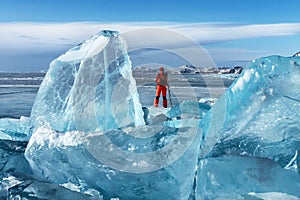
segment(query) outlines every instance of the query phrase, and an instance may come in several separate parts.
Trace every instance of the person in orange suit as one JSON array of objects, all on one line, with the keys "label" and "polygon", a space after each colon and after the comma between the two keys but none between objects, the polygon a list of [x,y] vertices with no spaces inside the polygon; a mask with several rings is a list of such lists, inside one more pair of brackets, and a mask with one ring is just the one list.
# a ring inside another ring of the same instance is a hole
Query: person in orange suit
[{"label": "person in orange suit", "polygon": [[157,107],[158,107],[160,95],[162,92],[163,102],[163,107],[166,108],[167,108],[167,99],[166,95],[167,91],[167,87],[169,87],[168,78],[168,74],[164,72],[164,68],[162,67],[160,67],[159,72],[156,76],[156,81],[155,81],[157,86],[156,87],[156,96],[154,100],[154,106]]}]

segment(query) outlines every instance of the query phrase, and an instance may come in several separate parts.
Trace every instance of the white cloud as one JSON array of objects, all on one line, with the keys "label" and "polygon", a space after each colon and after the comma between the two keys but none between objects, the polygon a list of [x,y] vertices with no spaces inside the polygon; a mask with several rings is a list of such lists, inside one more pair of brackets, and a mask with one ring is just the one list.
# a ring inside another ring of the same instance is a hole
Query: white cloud
[{"label": "white cloud", "polygon": [[[211,23],[182,23],[153,22],[137,23],[132,22],[126,23],[97,23],[93,22],[63,23],[22,23],[14,22],[12,23],[0,23],[0,41],[2,50],[3,49],[42,48],[60,48],[73,46],[91,36],[95,34],[102,29],[109,29],[118,30],[122,33],[135,30],[139,30],[146,35],[141,35],[134,40],[137,42],[144,42],[146,46],[155,42],[152,40],[145,40],[148,36],[146,30],[148,28],[165,29],[175,31],[193,39],[204,43],[209,42],[216,42],[230,40],[249,38],[281,36],[300,34],[300,23],[262,24],[241,25],[237,24]],[[167,42],[166,36],[157,35],[157,42],[160,46]]]},{"label": "white cloud", "polygon": [[208,41],[221,41],[241,39],[252,38],[266,37],[285,36],[299,34],[300,32],[300,23],[291,23],[269,24],[253,24],[249,25],[227,24],[222,24],[213,23],[209,24],[188,24],[184,26],[174,26],[173,28],[178,31],[180,31],[188,35],[196,40],[203,41],[203,42]]},{"label": "white cloud", "polygon": [[31,59],[33,54],[37,55],[39,53],[52,55],[40,61],[41,65],[45,66],[61,52],[63,52],[97,33],[101,30],[107,29],[114,30],[118,30],[125,39],[129,46],[129,50],[144,48],[154,48],[167,50],[199,66],[206,65],[204,66],[214,65],[214,60],[218,62],[233,60],[245,60],[250,57],[261,57],[260,53],[249,52],[245,46],[244,53],[239,49],[233,49],[229,47],[216,48],[209,50],[213,58],[199,45],[210,43],[217,43],[232,40],[252,38],[286,36],[300,34],[300,23],[257,24],[250,24],[246,25],[222,23],[181,23],[159,22],[143,22],[111,23],[89,22],[63,23],[43,23],[21,22],[12,22],[10,23],[0,23],[0,61],[8,58],[13,59],[14,55],[17,60],[19,55],[27,55]]},{"label": "white cloud", "polygon": [[96,33],[97,28],[97,24],[85,23],[0,23],[0,43],[2,44],[0,48],[10,49],[37,48],[48,48],[50,49],[55,48],[60,48],[63,46],[73,46],[77,43],[90,36]]}]

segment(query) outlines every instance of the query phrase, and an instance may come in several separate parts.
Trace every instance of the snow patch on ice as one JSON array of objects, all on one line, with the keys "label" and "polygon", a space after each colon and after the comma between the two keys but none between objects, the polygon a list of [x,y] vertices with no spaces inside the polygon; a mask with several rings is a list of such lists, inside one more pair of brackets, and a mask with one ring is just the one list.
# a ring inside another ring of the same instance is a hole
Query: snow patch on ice
[{"label": "snow patch on ice", "polygon": [[260,193],[250,192],[252,193],[248,193],[250,196],[257,197],[260,199],[267,200],[276,200],[274,199],[281,200],[299,200],[300,198],[295,196],[290,195],[285,193],[274,192]]},{"label": "snow patch on ice", "polygon": [[250,80],[250,79],[255,72],[254,69],[246,69],[244,72],[243,76],[239,78],[235,84],[234,83],[233,87],[231,87],[232,92],[236,92],[238,90],[243,90],[246,83],[247,84]]},{"label": "snow patch on ice", "polygon": [[93,136],[100,136],[104,134],[101,132],[88,133],[77,131],[63,132],[65,133],[59,132],[58,132],[48,127],[38,127],[32,136],[30,141],[28,145],[31,145],[34,140],[37,145],[43,146],[48,145],[46,146],[53,147],[60,147],[77,146],[84,143],[86,138]]}]

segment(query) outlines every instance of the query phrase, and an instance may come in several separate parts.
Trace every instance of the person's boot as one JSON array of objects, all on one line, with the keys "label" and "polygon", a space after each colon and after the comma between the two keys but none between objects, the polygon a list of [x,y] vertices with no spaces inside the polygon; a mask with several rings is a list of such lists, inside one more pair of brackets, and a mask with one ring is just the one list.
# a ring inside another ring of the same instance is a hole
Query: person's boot
[{"label": "person's boot", "polygon": [[163,107],[166,108],[167,108],[167,99],[164,99],[163,102]]},{"label": "person's boot", "polygon": [[159,101],[158,97],[157,99],[156,97],[154,100],[154,107],[158,107]]}]

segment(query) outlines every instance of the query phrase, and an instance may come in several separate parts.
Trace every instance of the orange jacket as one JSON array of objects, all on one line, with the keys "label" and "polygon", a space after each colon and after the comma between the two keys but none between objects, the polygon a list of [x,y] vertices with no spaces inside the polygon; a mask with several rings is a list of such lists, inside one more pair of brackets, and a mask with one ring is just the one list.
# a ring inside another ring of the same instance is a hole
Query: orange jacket
[{"label": "orange jacket", "polygon": [[155,81],[157,85],[168,86],[168,74],[166,73],[158,73],[156,76],[156,81]]}]

